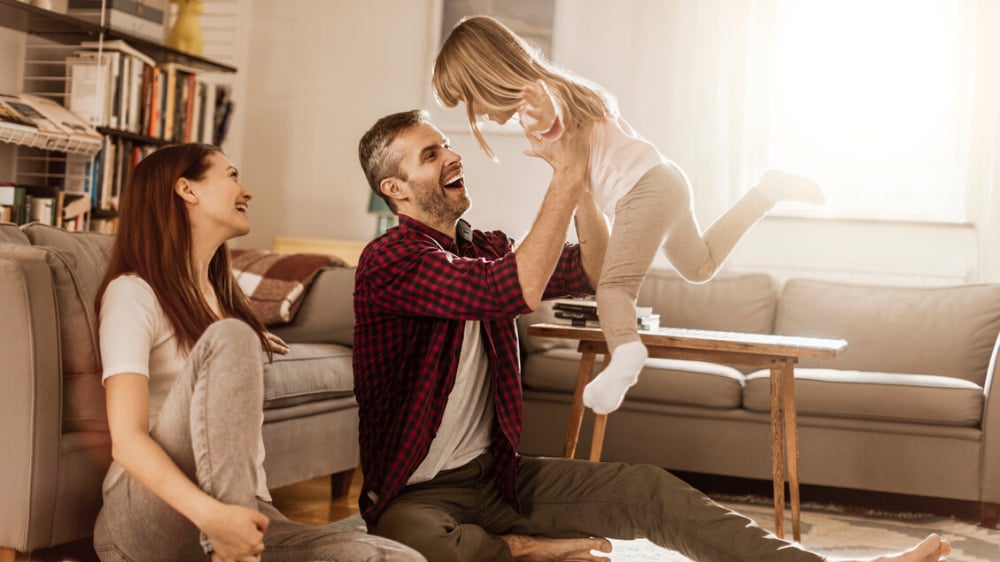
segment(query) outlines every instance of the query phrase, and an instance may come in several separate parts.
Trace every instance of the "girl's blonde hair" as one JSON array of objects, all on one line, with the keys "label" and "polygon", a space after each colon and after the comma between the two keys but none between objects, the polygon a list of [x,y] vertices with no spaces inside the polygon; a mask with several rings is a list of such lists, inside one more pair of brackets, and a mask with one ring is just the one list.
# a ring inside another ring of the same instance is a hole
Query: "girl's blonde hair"
[{"label": "girl's blonde hair", "polygon": [[541,79],[562,106],[564,123],[567,128],[584,126],[597,120],[618,115],[616,100],[603,88],[566,70],[557,68],[546,60],[543,55],[499,21],[486,16],[469,16],[461,20],[452,30],[443,44],[435,62],[432,85],[437,100],[443,107],[450,108],[464,102],[471,129],[481,148],[495,161],[495,155],[485,140],[477,123],[476,112],[491,108],[502,111],[515,110],[520,106],[522,88]]}]

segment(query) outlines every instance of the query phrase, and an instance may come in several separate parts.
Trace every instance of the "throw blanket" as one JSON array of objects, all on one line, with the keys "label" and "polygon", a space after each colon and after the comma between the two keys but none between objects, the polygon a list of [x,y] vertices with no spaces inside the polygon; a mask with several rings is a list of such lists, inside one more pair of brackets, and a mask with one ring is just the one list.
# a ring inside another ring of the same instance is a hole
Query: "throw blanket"
[{"label": "throw blanket", "polygon": [[318,272],[328,264],[343,266],[347,264],[338,258],[314,254],[284,254],[262,250],[231,250],[232,270],[239,286],[249,298],[251,307],[265,325],[290,322],[300,306],[306,291]]}]

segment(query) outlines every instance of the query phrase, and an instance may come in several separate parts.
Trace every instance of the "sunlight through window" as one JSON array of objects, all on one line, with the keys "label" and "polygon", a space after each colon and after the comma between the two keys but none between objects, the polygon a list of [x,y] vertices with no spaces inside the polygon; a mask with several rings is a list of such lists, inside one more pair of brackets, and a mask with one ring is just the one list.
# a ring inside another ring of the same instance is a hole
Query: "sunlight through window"
[{"label": "sunlight through window", "polygon": [[[822,185],[830,203],[818,213],[841,217],[959,221],[968,219],[964,132],[969,82],[967,74],[972,63],[972,38],[963,38],[963,2],[936,0],[778,0],[771,99],[769,166],[807,175]],[[804,207],[801,212],[818,212]]]}]

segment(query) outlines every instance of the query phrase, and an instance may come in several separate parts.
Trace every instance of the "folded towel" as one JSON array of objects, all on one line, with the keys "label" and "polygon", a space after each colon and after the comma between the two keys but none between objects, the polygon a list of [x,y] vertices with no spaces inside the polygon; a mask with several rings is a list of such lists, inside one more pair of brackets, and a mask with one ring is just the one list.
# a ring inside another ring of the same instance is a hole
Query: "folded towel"
[{"label": "folded towel", "polygon": [[299,308],[307,289],[319,271],[327,265],[345,266],[345,262],[336,257],[314,254],[285,254],[263,250],[232,250],[232,270],[239,286],[249,298],[251,308],[265,325],[284,323],[290,322]]}]

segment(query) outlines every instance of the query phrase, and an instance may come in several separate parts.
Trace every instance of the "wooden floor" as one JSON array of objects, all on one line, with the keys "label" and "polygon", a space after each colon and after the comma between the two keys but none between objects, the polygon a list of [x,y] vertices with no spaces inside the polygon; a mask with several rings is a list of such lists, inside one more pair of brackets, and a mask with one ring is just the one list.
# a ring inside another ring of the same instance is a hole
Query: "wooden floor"
[{"label": "wooden floor", "polygon": [[[314,526],[319,526],[342,519],[358,512],[357,502],[361,485],[361,471],[354,472],[349,483],[345,480],[334,484],[340,497],[331,498],[331,476],[321,477],[284,487],[271,490],[275,506],[290,519]],[[91,540],[87,539],[55,548],[35,552],[30,555],[18,554],[16,562],[99,562],[93,550]]]},{"label": "wooden floor", "polygon": [[359,511],[358,502],[362,480],[361,471],[355,470],[345,496],[342,489],[336,493],[339,497],[331,497],[331,477],[322,477],[277,489],[271,490],[274,505],[290,519],[312,525],[319,526],[345,518]]}]

